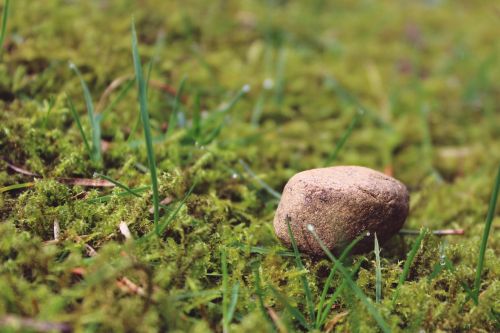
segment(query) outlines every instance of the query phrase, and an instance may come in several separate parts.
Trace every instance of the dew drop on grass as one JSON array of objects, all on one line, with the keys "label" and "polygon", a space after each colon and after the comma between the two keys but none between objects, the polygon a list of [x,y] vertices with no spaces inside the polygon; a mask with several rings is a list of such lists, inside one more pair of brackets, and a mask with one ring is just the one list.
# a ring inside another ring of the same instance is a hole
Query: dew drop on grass
[{"label": "dew drop on grass", "polygon": [[270,78],[266,78],[263,83],[263,88],[267,90],[268,90],[272,89],[274,85],[274,81]]}]

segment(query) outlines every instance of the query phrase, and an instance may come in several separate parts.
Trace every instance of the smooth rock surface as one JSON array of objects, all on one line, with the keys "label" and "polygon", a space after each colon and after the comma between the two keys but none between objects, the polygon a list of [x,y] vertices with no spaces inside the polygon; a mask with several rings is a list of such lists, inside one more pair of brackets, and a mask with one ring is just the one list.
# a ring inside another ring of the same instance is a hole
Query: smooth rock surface
[{"label": "smooth rock surface", "polygon": [[324,252],[315,238],[307,229],[308,224],[312,225],[321,239],[332,252],[338,253],[353,240],[360,235],[370,233],[370,237],[366,237],[355,247],[355,253],[373,249],[373,236],[376,231],[378,240],[382,243],[398,232],[404,223],[409,211],[409,195],[405,185],[395,179],[377,171],[368,168],[357,166],[337,166],[309,170],[298,173],[289,180],[284,189],[274,220],[274,226],[277,237],[287,245],[291,246],[286,219],[289,219],[292,232],[300,251],[316,256],[324,256]]}]

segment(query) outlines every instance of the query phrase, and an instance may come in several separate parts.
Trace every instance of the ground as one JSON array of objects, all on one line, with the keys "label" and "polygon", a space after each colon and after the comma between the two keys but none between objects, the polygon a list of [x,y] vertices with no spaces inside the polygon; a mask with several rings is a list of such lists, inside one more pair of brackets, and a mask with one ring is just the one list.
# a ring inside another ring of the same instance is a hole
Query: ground
[{"label": "ground", "polygon": [[[17,0],[11,1],[0,65],[0,331],[153,332],[214,332],[323,331],[493,332],[500,329],[500,262],[499,215],[494,213],[477,291],[474,286],[488,207],[500,158],[499,7],[494,1],[207,1],[115,0],[109,1]],[[418,235],[399,235],[381,246],[379,265],[374,251],[345,257],[326,290],[326,300],[338,296],[331,305],[320,301],[332,264],[328,258],[309,258],[281,245],[274,235],[272,221],[280,193],[288,179],[298,171],[329,165],[363,165],[392,175],[406,184],[411,194],[411,211],[405,227]],[[155,234],[154,193],[148,151],[142,123],[132,55],[132,21],[137,31],[145,91],[158,181],[158,197],[162,202]],[[77,70],[88,87],[95,114],[89,118],[88,105]],[[431,230],[464,229],[464,235],[439,237]],[[318,311],[326,311],[326,316],[315,322]],[[120,186],[105,187],[107,178]],[[129,228],[131,239],[126,239],[123,224]]]}]

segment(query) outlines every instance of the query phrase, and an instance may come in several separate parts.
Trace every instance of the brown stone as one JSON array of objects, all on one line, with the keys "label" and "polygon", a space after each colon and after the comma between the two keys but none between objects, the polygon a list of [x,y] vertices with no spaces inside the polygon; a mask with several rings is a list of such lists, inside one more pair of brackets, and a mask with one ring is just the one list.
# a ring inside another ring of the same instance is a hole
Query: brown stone
[{"label": "brown stone", "polygon": [[288,218],[291,229],[300,251],[317,256],[324,256],[324,252],[317,241],[307,228],[309,224],[313,226],[320,238],[330,250],[337,254],[346,246],[357,237],[365,233],[372,237],[366,237],[356,246],[355,251],[359,252],[373,249],[373,235],[376,231],[380,244],[398,232],[404,223],[409,211],[409,195],[405,185],[395,179],[377,171],[368,168],[357,166],[339,166],[333,167],[314,169],[301,172],[293,176],[285,186],[274,220],[274,226],[277,237],[287,245],[291,246],[287,223]]}]

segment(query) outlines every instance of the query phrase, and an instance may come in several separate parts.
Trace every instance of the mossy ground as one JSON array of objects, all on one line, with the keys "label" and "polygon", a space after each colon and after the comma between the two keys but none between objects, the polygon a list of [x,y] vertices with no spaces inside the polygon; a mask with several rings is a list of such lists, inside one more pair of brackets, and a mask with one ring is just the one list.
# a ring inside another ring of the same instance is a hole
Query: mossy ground
[{"label": "mossy ground", "polygon": [[[40,175],[32,187],[0,193],[0,331],[26,331],[28,326],[8,324],[5,318],[32,319],[45,323],[64,323],[77,332],[222,331],[222,299],[221,250],[227,254],[230,286],[240,283],[231,332],[265,332],[277,329],[266,313],[275,313],[287,331],[304,330],[271,290],[271,286],[307,314],[300,276],[307,275],[315,301],[319,296],[331,266],[329,261],[303,258],[307,271],[300,271],[274,236],[271,222],[278,200],[245,169],[243,159],[258,177],[278,193],[295,172],[324,165],[356,113],[356,99],[367,111],[332,164],[357,164],[391,172],[411,190],[411,212],[405,228],[464,228],[465,235],[441,238],[429,234],[424,238],[394,307],[390,303],[414,236],[397,237],[381,247],[382,299],[377,308],[393,331],[457,331],[491,332],[499,329],[500,300],[498,214],[494,221],[486,255],[478,306],[468,299],[462,283],[472,286],[489,198],[500,156],[499,7],[494,1],[220,1],[125,1],[45,1],[13,0],[0,70],[0,187],[34,181],[32,177],[11,170],[7,162]],[[132,14],[135,18],[143,63],[154,59],[150,79],[178,88],[183,76],[188,76],[180,115],[186,118],[166,141],[161,139],[172,110],[173,98],[161,90],[149,88],[149,108],[154,137],[161,198],[172,197],[174,208],[194,183],[193,191],[163,235],[138,242],[125,241],[118,224],[125,221],[135,240],[153,230],[151,190],[141,192],[140,197],[118,194],[124,190],[63,185],[58,178],[91,178],[97,171],[133,188],[150,185],[142,129],[130,134],[139,116],[135,87],[102,119],[102,139],[109,143],[101,163],[91,162],[68,106],[67,95],[74,101],[88,138],[91,130],[78,77],[67,67],[70,60],[79,67],[96,102],[114,79],[133,74],[130,28]],[[331,309],[324,331],[377,331],[377,325],[362,303],[347,288]],[[373,252],[352,257],[345,265],[363,262],[354,279],[368,297],[375,299],[375,256]],[[201,128],[190,131],[198,94],[203,120],[233,98],[246,83],[252,87],[224,118],[215,122],[201,121]],[[453,263],[455,269],[433,273],[444,256]],[[123,276],[144,289],[142,296],[123,286]],[[259,306],[256,276],[260,277],[265,313]],[[53,230],[56,220],[61,229],[60,240],[55,244]],[[89,256],[86,244],[97,250],[97,256]],[[340,276],[334,279],[331,292],[341,284]],[[110,193],[108,201],[91,200]]]}]

